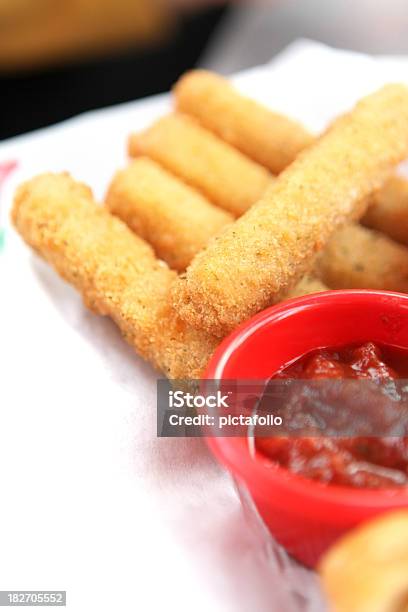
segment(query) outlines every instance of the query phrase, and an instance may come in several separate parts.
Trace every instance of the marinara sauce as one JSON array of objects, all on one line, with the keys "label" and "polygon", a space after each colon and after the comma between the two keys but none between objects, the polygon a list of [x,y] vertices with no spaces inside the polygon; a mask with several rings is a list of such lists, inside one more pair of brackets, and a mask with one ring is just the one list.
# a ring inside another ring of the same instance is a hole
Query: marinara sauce
[{"label": "marinara sauce", "polygon": [[[273,461],[299,475],[326,483],[363,488],[386,488],[398,486],[408,486],[408,438],[400,436],[388,436],[384,429],[384,435],[362,437],[310,436],[307,432],[305,437],[256,437],[256,448]],[[381,346],[372,342],[367,342],[363,344],[332,349],[328,348],[312,351],[278,372],[272,379],[296,379],[317,381],[323,379],[364,379],[385,384],[408,378],[408,351],[389,346]],[[386,398],[392,410],[399,410],[398,398]],[[347,402],[358,402],[359,398],[353,395],[352,399],[347,395]],[[369,404],[369,410],[376,410],[377,405],[375,401],[373,405]]]}]

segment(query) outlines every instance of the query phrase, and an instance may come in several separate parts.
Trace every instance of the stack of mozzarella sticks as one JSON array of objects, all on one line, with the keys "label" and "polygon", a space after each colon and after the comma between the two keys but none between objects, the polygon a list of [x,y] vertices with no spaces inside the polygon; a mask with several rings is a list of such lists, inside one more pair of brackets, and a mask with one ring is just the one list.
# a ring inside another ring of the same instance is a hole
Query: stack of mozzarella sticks
[{"label": "stack of mozzarella sticks", "polygon": [[95,203],[90,189],[67,175],[44,174],[22,185],[17,192],[12,213],[15,226],[26,242],[81,292],[86,305],[97,313],[112,317],[135,350],[170,378],[199,378],[221,338],[250,316],[285,298],[331,288],[377,288],[408,292],[408,181],[395,175],[396,166],[408,156],[408,87],[391,84],[361,100],[351,112],[337,119],[319,139],[312,136],[301,125],[239,94],[225,79],[209,72],[195,71],[184,76],[174,89],[175,111],[128,140],[131,162],[112,179],[103,208]]}]

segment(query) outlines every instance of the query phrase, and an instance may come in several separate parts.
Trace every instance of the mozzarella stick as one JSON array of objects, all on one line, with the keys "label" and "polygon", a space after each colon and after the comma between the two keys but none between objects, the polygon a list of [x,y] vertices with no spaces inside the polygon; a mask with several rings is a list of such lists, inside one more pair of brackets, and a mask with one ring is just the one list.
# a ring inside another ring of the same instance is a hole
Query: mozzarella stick
[{"label": "mozzarella stick", "polygon": [[[137,234],[146,240],[153,248],[158,256],[174,268],[180,271],[185,269],[197,253],[205,247],[211,238],[218,235],[234,218],[211,204],[205,198],[162,169],[154,162],[145,157],[134,160],[126,169],[116,174],[108,190],[105,203],[109,211],[119,217]],[[305,276],[288,295],[282,296],[283,300],[329,289],[317,277]]]},{"label": "mozzarella stick", "polygon": [[397,509],[366,521],[343,536],[325,553],[319,564],[319,572],[323,587],[328,595],[332,612],[406,612],[408,608],[408,509]]},{"label": "mozzarella stick", "polygon": [[269,172],[205,129],[192,119],[180,114],[172,114],[162,118],[142,133],[131,135],[129,143],[129,152],[132,157],[144,155],[149,157],[190,185],[203,193],[211,202],[228,211],[235,216],[239,216],[261,197],[272,179]]},{"label": "mozzarella stick", "polygon": [[[211,204],[203,197],[164,170],[154,162],[146,158],[135,159],[126,169],[116,173],[105,199],[107,208],[121,219],[137,234],[146,240],[153,248],[158,257],[168,263],[170,267],[182,271],[187,267],[195,255],[206,246],[210,239],[232,222],[232,217]],[[336,231],[319,257],[314,271],[316,276],[306,275],[284,298],[294,297],[327,290],[328,286],[334,289],[347,288],[372,288],[408,292],[408,249],[391,240],[380,233],[369,230],[357,225],[351,225]]]},{"label": "mozzarella stick", "polygon": [[317,276],[332,289],[360,288],[383,289],[408,293],[408,248],[373,230],[368,229],[356,224],[351,224],[337,231],[329,241],[325,248],[318,257],[314,271]]},{"label": "mozzarella stick", "polygon": [[368,227],[385,233],[395,240],[404,244],[408,245],[408,181],[404,178],[395,176],[387,181],[383,188],[379,190],[372,196],[370,205],[361,222]]},{"label": "mozzarella stick", "polygon": [[[178,110],[195,118],[205,127],[258,163],[263,165],[275,174],[279,173],[294,160],[301,151],[312,144],[314,137],[300,124],[242,95],[223,77],[214,73],[202,70],[188,72],[174,87],[176,106]],[[408,245],[408,182],[405,178],[394,176],[382,188],[371,197],[370,206],[362,222],[368,227],[385,233],[395,240]]]},{"label": "mozzarella stick", "polygon": [[297,158],[271,185],[262,199],[195,258],[185,274],[175,285],[174,302],[181,316],[192,325],[219,336],[226,334],[244,320],[274,302],[282,291],[289,291],[311,267],[315,256],[323,247],[337,227],[363,214],[369,194],[381,187],[396,165],[408,155],[408,89],[402,85],[389,85],[359,102],[353,111],[339,119],[320,139]]},{"label": "mozzarella stick", "polygon": [[12,215],[15,226],[26,242],[55,268],[57,272],[80,292],[86,305],[95,313],[111,317],[119,327],[124,337],[139,354],[172,379],[196,378],[200,376],[217,344],[217,339],[191,328],[178,318],[170,303],[170,289],[177,275],[155,257],[150,246],[132,233],[127,226],[93,201],[92,193],[85,185],[75,182],[67,175],[41,175],[22,185],[16,194]]},{"label": "mozzarella stick", "polygon": [[278,174],[295,159],[298,153],[314,142],[314,138],[301,124],[271,110],[253,100],[242,95],[232,87],[228,80],[214,73],[202,70],[194,70],[183,76],[174,88],[176,106],[178,110],[194,117],[205,127],[255,161],[269,169],[274,174]]},{"label": "mozzarella stick", "polygon": [[179,271],[184,271],[196,253],[204,248],[211,237],[217,234],[227,225],[233,221],[232,215],[213,205],[203,196],[170,174],[149,158],[137,158],[125,169],[117,173],[111,184],[106,197],[106,205],[109,210],[120,218],[137,234],[148,242],[154,249],[157,256],[167,262],[170,267]]},{"label": "mozzarella stick", "polygon": [[[165,171],[154,162],[146,158],[139,158],[131,163],[126,169],[117,173],[108,191],[105,204],[109,210],[120,218],[137,234],[146,240],[153,248],[158,257],[168,263],[170,267],[183,272],[195,255],[207,245],[210,239],[232,222],[232,216],[213,206],[202,196]],[[285,297],[293,297],[326,290],[330,287],[334,289],[357,288],[369,288],[408,292],[408,249],[380,233],[353,224],[336,231],[318,258],[314,271],[316,276],[305,276]]]}]

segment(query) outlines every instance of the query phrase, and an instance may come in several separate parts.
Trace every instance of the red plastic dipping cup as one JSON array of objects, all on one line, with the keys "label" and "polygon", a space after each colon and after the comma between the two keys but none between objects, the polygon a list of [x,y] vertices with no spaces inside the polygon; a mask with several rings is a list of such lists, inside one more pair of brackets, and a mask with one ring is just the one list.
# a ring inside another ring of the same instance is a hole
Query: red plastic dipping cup
[{"label": "red plastic dipping cup", "polygon": [[[286,364],[317,348],[342,346],[370,341],[408,349],[408,295],[383,291],[351,290],[326,292],[290,300],[262,312],[241,326],[223,341],[210,362],[205,375],[205,379],[230,380],[267,380]],[[248,437],[213,437],[207,439],[210,448],[221,463],[225,465],[237,480],[246,485],[262,518],[275,538],[296,558],[309,567],[315,566],[321,555],[338,537],[362,522],[383,512],[408,506],[408,487],[388,489],[360,489],[325,484],[295,475],[258,452],[250,453]]]}]

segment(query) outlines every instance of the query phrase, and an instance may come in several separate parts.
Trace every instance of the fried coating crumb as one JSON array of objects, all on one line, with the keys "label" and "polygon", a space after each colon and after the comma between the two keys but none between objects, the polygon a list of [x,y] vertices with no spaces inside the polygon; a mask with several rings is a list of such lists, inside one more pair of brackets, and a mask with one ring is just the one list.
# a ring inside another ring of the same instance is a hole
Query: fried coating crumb
[{"label": "fried coating crumb", "polygon": [[86,305],[97,314],[110,316],[119,327],[124,337],[140,355],[166,374],[170,379],[199,378],[218,342],[209,335],[192,329],[177,316],[170,303],[170,290],[177,276],[166,264],[156,258],[150,246],[132,233],[126,225],[94,202],[89,188],[75,181],[67,174],[44,174],[20,186],[16,194],[12,214],[14,225],[26,242],[55,268],[57,272],[80,292]]},{"label": "fried coating crumb", "polygon": [[192,325],[221,337],[246,319],[274,302],[282,291],[289,290],[312,267],[314,257],[323,247],[337,227],[363,214],[368,203],[368,196],[382,185],[390,175],[394,167],[408,155],[408,89],[402,85],[389,85],[360,101],[353,111],[340,118],[318,141],[304,152],[273,182],[261,200],[231,226],[219,237],[212,240],[206,250],[198,254],[183,277],[175,284],[174,303],[181,316]]},{"label": "fried coating crumb", "polygon": [[[228,80],[214,73],[202,70],[195,70],[184,75],[175,86],[174,91],[177,109],[195,118],[205,127],[258,163],[263,165],[275,174],[279,173],[292,162],[301,151],[312,144],[314,138],[301,124],[275,112],[242,95],[232,86]],[[408,180],[395,175],[383,187],[371,196],[369,209],[361,222],[366,226],[383,232],[398,242],[408,245]]]},{"label": "fried coating crumb", "polygon": [[106,197],[106,206],[110,212],[118,216],[137,234],[148,242],[154,249],[157,256],[168,263],[171,268],[183,272],[196,254],[206,246],[210,238],[217,234],[233,220],[232,215],[213,205],[202,195],[170,174],[149,158],[138,158],[131,162],[129,166],[116,174],[111,184]]},{"label": "fried coating crumb", "polygon": [[304,276],[299,283],[286,295],[286,299],[293,298],[329,290],[328,286],[324,284],[325,283],[315,276],[309,274]]},{"label": "fried coating crumb", "polygon": [[232,87],[228,80],[214,73],[203,70],[196,70],[188,73],[181,78],[174,88],[176,107],[179,111],[193,116],[205,127],[255,161],[269,169],[274,174],[278,174],[293,161],[301,151],[313,143],[314,138],[300,123],[274,112],[255,101],[242,95]]},{"label": "fried coating crumb", "polygon": [[337,231],[330,240],[318,258],[314,270],[317,276],[333,289],[360,288],[382,289],[394,291],[408,292],[408,248],[392,240],[379,232],[365,228],[356,224],[351,224]]},{"label": "fried coating crumb", "polygon": [[[142,157],[133,161],[124,170],[117,172],[108,190],[105,203],[109,211],[119,217],[138,235],[147,241],[154,249],[158,257],[167,262],[170,267],[183,271],[189,264],[195,255],[203,249],[212,237],[218,235],[234,218],[211,204],[206,199],[164,170],[152,160]],[[282,295],[283,300],[329,289],[316,277],[307,275],[286,295]]]},{"label": "fried coating crumb", "polygon": [[162,118],[142,133],[131,135],[129,142],[129,152],[132,157],[144,155],[149,157],[190,185],[203,193],[211,202],[237,216],[243,213],[260,198],[273,178],[265,168],[257,164],[226,143],[202,127],[190,117],[179,114],[172,114]]}]

